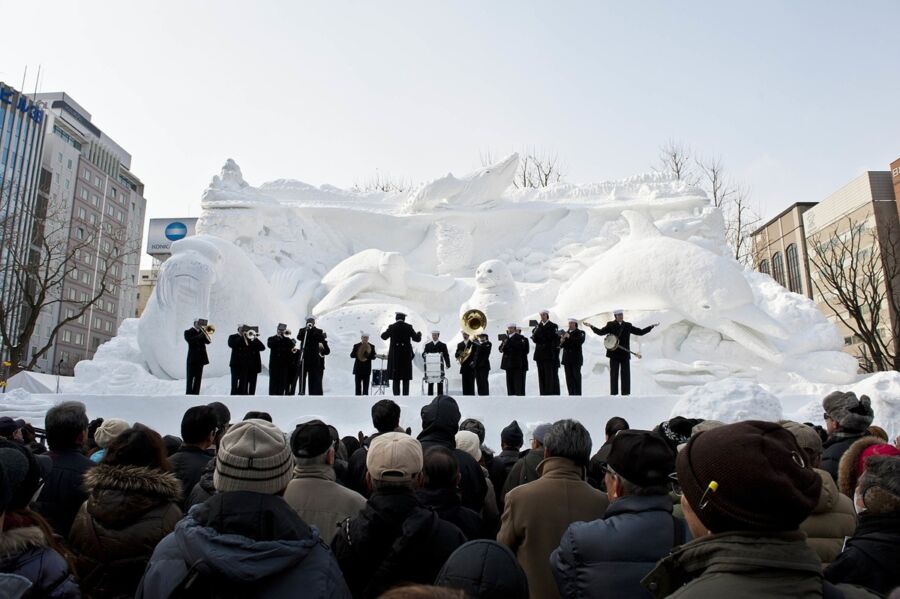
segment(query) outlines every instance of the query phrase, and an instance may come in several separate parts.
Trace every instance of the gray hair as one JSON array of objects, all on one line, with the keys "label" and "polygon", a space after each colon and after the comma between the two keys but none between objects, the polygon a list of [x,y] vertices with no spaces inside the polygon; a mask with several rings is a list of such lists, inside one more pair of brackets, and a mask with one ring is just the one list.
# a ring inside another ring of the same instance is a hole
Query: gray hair
[{"label": "gray hair", "polygon": [[570,459],[578,465],[586,466],[589,462],[592,443],[589,432],[581,423],[575,420],[568,419],[555,422],[549,429],[544,438],[544,446],[550,457],[561,457]]},{"label": "gray hair", "polygon": [[640,486],[624,478],[620,474],[616,473],[615,475],[621,483],[623,492],[623,496],[643,496],[664,495],[668,495],[669,491],[668,487],[660,485],[652,486]]},{"label": "gray hair", "polygon": [[77,437],[87,430],[89,423],[85,403],[74,401],[64,401],[49,409],[45,415],[45,427],[48,445],[51,450],[73,449],[78,446]]}]

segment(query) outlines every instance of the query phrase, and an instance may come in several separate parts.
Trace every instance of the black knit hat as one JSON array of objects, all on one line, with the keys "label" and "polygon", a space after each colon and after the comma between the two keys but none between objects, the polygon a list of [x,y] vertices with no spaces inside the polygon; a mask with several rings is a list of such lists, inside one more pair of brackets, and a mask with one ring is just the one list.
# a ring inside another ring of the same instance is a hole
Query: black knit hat
[{"label": "black knit hat", "polygon": [[622,430],[611,441],[611,447],[606,463],[617,473],[630,482],[643,487],[664,486],[669,483],[669,475],[675,471],[676,453],[664,439],[656,433],[638,430]]},{"label": "black knit hat", "polygon": [[516,420],[513,420],[510,424],[501,431],[501,442],[506,445],[513,447],[521,447],[524,442],[524,434]]},{"label": "black knit hat", "polygon": [[294,455],[301,458],[309,458],[319,456],[326,452],[332,445],[332,435],[328,426],[320,420],[312,420],[312,421],[298,425],[295,429],[291,437],[291,448]]},{"label": "black knit hat", "polygon": [[677,449],[678,445],[684,444],[691,438],[693,427],[702,422],[703,419],[686,418],[681,416],[677,416],[661,423],[653,431],[665,439],[673,450]]},{"label": "black knit hat", "polygon": [[677,457],[677,475],[686,499],[702,523],[713,533],[729,531],[772,531],[795,530],[808,516],[818,503],[822,484],[819,474],[806,462],[805,455],[792,434],[776,423],[760,421],[744,421],[709,430],[693,436]]}]

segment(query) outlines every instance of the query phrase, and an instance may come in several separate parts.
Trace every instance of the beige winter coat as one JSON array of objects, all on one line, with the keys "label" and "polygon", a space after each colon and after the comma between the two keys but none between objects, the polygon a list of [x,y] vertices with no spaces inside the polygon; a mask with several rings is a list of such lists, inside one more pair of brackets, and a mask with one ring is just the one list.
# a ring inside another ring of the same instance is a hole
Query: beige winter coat
[{"label": "beige winter coat", "polygon": [[822,489],[818,503],[813,512],[800,526],[800,530],[808,535],[807,544],[817,553],[823,564],[823,568],[833,561],[841,551],[846,537],[852,536],[856,527],[856,513],[851,499],[840,493],[833,479],[827,471],[816,469],[822,480]]},{"label": "beige winter coat", "polygon": [[340,522],[356,516],[366,505],[366,499],[361,495],[337,483],[334,470],[330,465],[295,467],[293,480],[288,484],[283,497],[286,503],[295,510],[304,522],[318,528],[320,538],[326,543],[330,544]]}]

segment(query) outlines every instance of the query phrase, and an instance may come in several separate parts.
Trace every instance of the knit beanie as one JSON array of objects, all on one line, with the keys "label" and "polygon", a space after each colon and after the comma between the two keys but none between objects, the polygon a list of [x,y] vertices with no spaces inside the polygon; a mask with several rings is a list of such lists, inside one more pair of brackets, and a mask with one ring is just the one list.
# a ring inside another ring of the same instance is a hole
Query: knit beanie
[{"label": "knit beanie", "polygon": [[822,405],[825,413],[840,425],[841,429],[848,432],[864,432],[872,423],[874,416],[869,397],[863,394],[859,399],[853,392],[834,391],[824,398]]},{"label": "knit beanie", "polygon": [[535,427],[534,431],[532,436],[534,440],[543,445],[545,436],[552,426],[552,424],[548,423],[541,423]]},{"label": "knit beanie", "polygon": [[98,447],[103,448],[107,448],[113,439],[130,427],[129,423],[123,420],[115,418],[110,418],[103,421],[94,433],[94,440]]},{"label": "knit beanie", "polygon": [[677,450],[678,446],[687,443],[693,433],[693,428],[702,422],[702,419],[692,419],[679,416],[677,416],[667,421],[660,423],[653,431],[665,439],[673,450]]},{"label": "knit beanie", "polygon": [[[843,454],[839,460],[837,483],[840,492],[852,498],[859,479],[865,468],[865,458],[874,455],[883,453],[889,456],[893,447],[883,443],[881,439],[871,436],[866,436],[858,439],[851,444]],[[871,449],[877,447],[880,449]]]},{"label": "knit beanie", "polygon": [[506,445],[518,448],[522,446],[524,442],[524,434],[516,420],[513,420],[510,424],[501,431],[501,442]]},{"label": "knit beanie", "polygon": [[482,457],[482,453],[478,436],[473,432],[465,430],[461,430],[457,432],[455,439],[456,441],[456,448],[465,452],[472,456],[476,461],[480,461]]},{"label": "knit beanie", "polygon": [[885,456],[874,456],[867,459],[865,472],[859,482],[859,491],[866,508],[866,514],[877,515],[900,513],[900,456]]},{"label": "knit beanie", "polygon": [[273,424],[263,420],[253,419],[236,423],[223,435],[216,456],[216,466],[213,479],[214,486],[219,492],[240,491],[249,491],[267,494],[275,494],[285,489],[292,478],[293,459],[290,447],[283,433]]},{"label": "knit beanie", "polygon": [[32,499],[40,487],[42,480],[42,474],[36,458],[29,449],[17,443],[0,438],[0,462],[4,466],[11,493],[8,506],[9,510],[23,509],[30,504]]},{"label": "knit beanie", "polygon": [[810,466],[792,434],[776,423],[760,421],[744,421],[720,427],[695,435],[678,455],[676,464],[678,480],[688,502],[702,523],[713,533],[729,531],[774,531],[795,530],[817,505],[821,491],[822,481],[818,473]]}]

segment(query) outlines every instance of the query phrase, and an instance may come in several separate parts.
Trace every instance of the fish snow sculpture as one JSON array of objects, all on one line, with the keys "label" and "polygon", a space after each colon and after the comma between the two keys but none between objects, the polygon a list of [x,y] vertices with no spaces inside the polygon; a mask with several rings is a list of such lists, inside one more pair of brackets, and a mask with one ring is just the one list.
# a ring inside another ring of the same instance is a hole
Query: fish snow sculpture
[{"label": "fish snow sculpture", "polygon": [[623,211],[630,228],[629,235],[604,253],[559,295],[554,313],[584,318],[599,315],[620,306],[629,310],[648,311],[670,311],[681,315],[685,320],[721,333],[766,360],[778,361],[780,356],[768,337],[786,338],[787,334],[780,324],[755,305],[753,292],[740,267],[733,259],[721,256],[695,244],[663,235],[645,215],[634,211]]},{"label": "fish snow sculpture", "polygon": [[519,163],[519,156],[515,153],[494,164],[483,168],[463,178],[456,178],[452,173],[424,185],[412,195],[405,205],[405,211],[409,213],[427,212],[445,206],[456,208],[483,207],[494,203],[512,185]]}]

